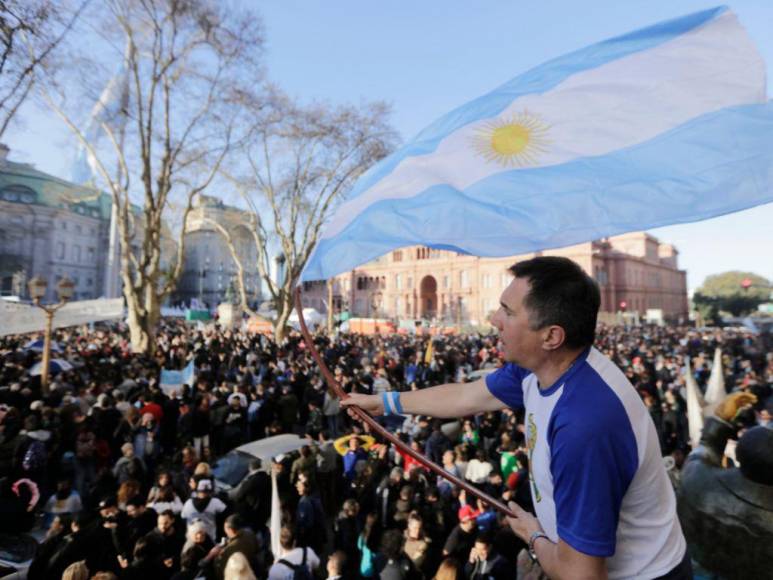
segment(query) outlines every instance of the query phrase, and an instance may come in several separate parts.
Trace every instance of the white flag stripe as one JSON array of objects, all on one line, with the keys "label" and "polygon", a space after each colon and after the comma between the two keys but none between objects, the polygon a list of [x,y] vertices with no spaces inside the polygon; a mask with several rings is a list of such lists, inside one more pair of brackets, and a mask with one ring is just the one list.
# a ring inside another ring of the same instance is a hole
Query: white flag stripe
[{"label": "white flag stripe", "polygon": [[[765,100],[765,65],[758,52],[734,14],[728,11],[702,26],[654,48],[641,51],[569,77],[552,90],[542,94],[529,94],[517,99],[493,120],[505,120],[525,110],[548,127],[546,150],[536,156],[539,167],[564,163],[580,157],[600,155],[646,141],[697,116],[731,106]],[[486,177],[515,167],[506,168],[496,162],[482,160],[472,144],[476,134],[490,119],[473,123],[447,136],[431,154],[405,158],[391,173],[363,194],[344,203],[325,228],[321,239],[331,238],[340,233],[361,212],[377,200],[409,198],[438,183],[445,183],[462,190]],[[723,85],[723,90],[717,90],[718,83]],[[611,83],[609,90],[600,90]]]}]

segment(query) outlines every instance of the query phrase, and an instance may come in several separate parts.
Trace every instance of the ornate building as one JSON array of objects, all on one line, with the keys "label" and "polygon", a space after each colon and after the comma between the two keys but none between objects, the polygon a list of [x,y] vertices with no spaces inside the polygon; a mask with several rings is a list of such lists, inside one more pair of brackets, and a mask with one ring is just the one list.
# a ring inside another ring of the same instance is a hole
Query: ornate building
[{"label": "ornate building", "polygon": [[244,277],[246,289],[251,303],[255,303],[260,298],[261,288],[260,277],[257,270],[257,253],[253,236],[249,229],[249,214],[237,208],[225,205],[221,200],[210,196],[200,196],[198,202],[189,215],[185,244],[184,270],[175,293],[175,301],[189,304],[194,298],[210,306],[215,306],[224,300],[230,286],[232,292],[236,292],[237,267],[226,240],[212,223],[221,224],[230,234],[237,253],[244,268]]},{"label": "ornate building", "polygon": [[[660,310],[665,319],[687,319],[688,307],[685,271],[678,268],[677,251],[672,245],[662,243],[647,233],[637,232],[540,253],[502,258],[480,258],[423,247],[409,247],[397,250],[346,274],[336,277],[333,287],[333,305],[336,312],[349,311],[352,316],[400,319],[427,319],[449,324],[485,324],[489,317],[498,307],[500,294],[512,278],[507,270],[513,263],[539,255],[558,255],[570,258],[581,265],[599,283],[602,299],[601,310],[604,314],[624,311],[645,315],[648,310]],[[326,312],[327,297],[325,283],[310,283],[304,289],[304,304]]]},{"label": "ornate building", "polygon": [[102,295],[106,276],[105,265],[109,245],[110,199],[108,195],[78,186],[37,170],[29,164],[11,162],[7,158],[8,148],[0,144],[0,294],[23,296],[27,294],[26,282],[33,276],[40,276],[48,280],[48,294],[43,301],[55,301],[56,282],[66,274],[75,284],[74,299],[96,298]]},{"label": "ornate building", "polygon": [[[8,161],[9,147],[0,144],[0,295],[27,296],[26,282],[34,276],[41,276],[49,282],[44,302],[56,300],[56,283],[63,275],[68,277],[76,284],[73,299],[78,300],[120,295],[121,283],[117,267],[109,269],[111,198],[108,194],[72,183],[35,169],[31,164]],[[175,255],[177,246],[169,229],[162,228],[162,268],[167,268]],[[133,251],[138,255],[143,237],[142,220],[136,218]],[[137,216],[142,210],[138,207],[132,207]]]}]

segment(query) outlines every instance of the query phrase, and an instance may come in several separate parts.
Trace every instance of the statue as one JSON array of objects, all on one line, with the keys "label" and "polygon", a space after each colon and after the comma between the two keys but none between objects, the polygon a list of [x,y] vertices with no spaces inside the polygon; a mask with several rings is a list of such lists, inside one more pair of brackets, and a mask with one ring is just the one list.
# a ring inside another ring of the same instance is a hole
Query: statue
[{"label": "statue", "polygon": [[723,467],[726,461],[724,451],[728,440],[736,437],[739,427],[739,420],[756,400],[754,394],[732,393],[718,405],[714,416],[707,419],[701,436],[700,445],[689,455],[683,468],[678,496],[678,512],[692,557],[708,571],[726,580],[768,577],[773,569],[773,493],[773,430],[760,426],[749,428],[738,440],[735,455],[741,467]]}]

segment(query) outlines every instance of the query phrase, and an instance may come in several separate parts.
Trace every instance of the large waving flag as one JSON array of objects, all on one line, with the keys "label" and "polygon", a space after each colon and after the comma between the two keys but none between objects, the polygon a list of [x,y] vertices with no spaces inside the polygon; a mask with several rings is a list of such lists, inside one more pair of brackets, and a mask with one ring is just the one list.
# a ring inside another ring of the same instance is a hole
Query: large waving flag
[{"label": "large waving flag", "polygon": [[682,222],[695,221],[773,201],[773,105],[766,102],[765,64],[732,11],[721,7],[665,22],[582,49],[544,64],[440,118],[401,149],[377,164],[358,181],[351,195],[327,223],[302,275],[302,280],[326,279],[400,247],[417,244],[482,256],[507,256],[577,243],[616,234]]}]

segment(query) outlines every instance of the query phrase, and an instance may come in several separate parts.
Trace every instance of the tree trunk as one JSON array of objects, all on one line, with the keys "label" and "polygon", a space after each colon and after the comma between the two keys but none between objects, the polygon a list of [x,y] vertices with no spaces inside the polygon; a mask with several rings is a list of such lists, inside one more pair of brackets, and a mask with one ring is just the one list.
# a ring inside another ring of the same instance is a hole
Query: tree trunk
[{"label": "tree trunk", "polygon": [[286,333],[288,320],[293,308],[292,294],[283,293],[280,297],[278,301],[277,317],[274,323],[274,335],[276,344],[280,344],[284,340]]},{"label": "tree trunk", "polygon": [[128,313],[127,322],[129,327],[131,347],[132,352],[139,354],[151,354],[150,349],[152,342],[151,336],[148,331],[147,318],[140,315],[135,308],[129,308]]},{"label": "tree trunk", "polygon": [[327,282],[327,331],[329,336],[332,336],[334,331],[334,326],[333,287],[335,278],[331,277]]},{"label": "tree trunk", "polygon": [[138,298],[130,291],[126,291],[125,296],[128,307],[127,323],[129,327],[132,352],[149,356],[153,356],[156,346],[155,335],[156,327],[161,317],[160,305],[154,292],[147,292],[142,310],[138,306]]}]

